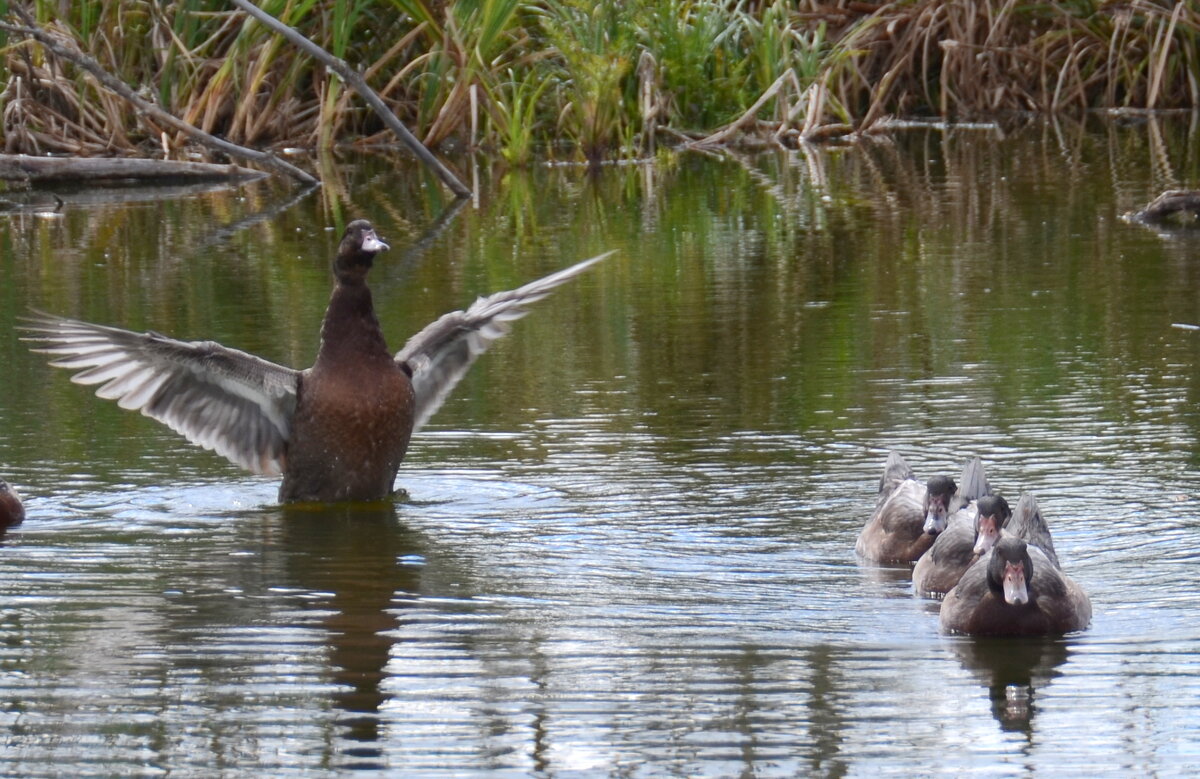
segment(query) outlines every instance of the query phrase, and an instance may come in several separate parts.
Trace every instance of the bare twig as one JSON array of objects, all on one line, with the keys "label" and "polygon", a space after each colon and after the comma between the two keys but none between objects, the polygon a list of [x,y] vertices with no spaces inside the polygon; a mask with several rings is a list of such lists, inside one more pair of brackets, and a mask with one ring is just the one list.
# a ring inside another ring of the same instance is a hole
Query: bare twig
[{"label": "bare twig", "polygon": [[245,11],[260,22],[321,62],[360,95],[382,120],[421,161],[435,172],[457,197],[466,198],[471,196],[471,190],[464,184],[405,127],[374,90],[370,88],[362,76],[344,61],[330,54],[294,29],[286,25],[246,0],[230,0],[233,4]]},{"label": "bare twig", "polygon": [[247,148],[217,138],[176,117],[140,96],[124,82],[107,72],[95,59],[83,52],[66,47],[59,42],[48,32],[37,26],[36,22],[26,9],[14,4],[12,8],[27,26],[19,26],[0,22],[0,29],[37,40],[46,50],[63,59],[70,61],[92,74],[100,84],[132,104],[140,112],[161,123],[183,132],[203,144],[236,158],[257,162],[292,177],[306,184],[314,184],[318,181],[309,174],[268,153]]}]

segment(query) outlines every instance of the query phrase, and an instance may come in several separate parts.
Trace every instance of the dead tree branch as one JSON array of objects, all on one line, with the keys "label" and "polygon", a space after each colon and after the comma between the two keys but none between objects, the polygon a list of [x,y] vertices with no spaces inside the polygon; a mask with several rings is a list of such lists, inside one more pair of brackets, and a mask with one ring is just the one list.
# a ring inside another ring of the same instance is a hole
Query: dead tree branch
[{"label": "dead tree branch", "polygon": [[354,70],[344,61],[333,56],[298,32],[246,0],[230,0],[233,4],[245,11],[266,26],[321,62],[362,97],[381,119],[422,162],[433,170],[458,198],[471,197],[472,191],[405,127],[377,93],[369,86],[359,73]]}]

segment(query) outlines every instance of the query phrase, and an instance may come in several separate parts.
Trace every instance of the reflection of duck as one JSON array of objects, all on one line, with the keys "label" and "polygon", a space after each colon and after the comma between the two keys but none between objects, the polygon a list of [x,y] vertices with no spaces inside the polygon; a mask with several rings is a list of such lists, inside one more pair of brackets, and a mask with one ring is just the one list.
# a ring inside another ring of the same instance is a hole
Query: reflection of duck
[{"label": "reflection of duck", "polygon": [[71,378],[77,383],[101,385],[96,394],[163,422],[196,443],[256,473],[281,474],[280,501],[376,500],[388,496],[411,435],[433,414],[476,357],[507,331],[510,322],[524,315],[527,307],[602,258],[593,258],[516,289],[479,299],[469,309],[444,315],[412,338],[395,357],[388,352],[365,279],[377,253],[388,248],[366,220],[348,224],[333,264],[336,282],[322,325],[320,349],[313,367],[299,372],[211,342],[183,342],[152,333],[143,334],[44,315],[35,316],[26,328],[44,352],[57,356],[52,365],[82,371]]},{"label": "reflection of duck", "polygon": [[24,508],[18,494],[4,480],[0,478],[0,528],[12,526],[22,522],[25,515]]},{"label": "reflection of duck", "polygon": [[965,669],[969,671],[987,688],[993,715],[1005,731],[1031,734],[1033,718],[1037,710],[1036,700],[1038,692],[1061,674],[1060,667],[1068,660],[1068,643],[1057,639],[1035,638],[1022,640],[981,638],[950,642],[950,647]]},{"label": "reflection of duck", "polygon": [[422,567],[404,561],[423,558],[427,552],[422,536],[402,523],[392,502],[282,508],[267,516],[267,530],[281,539],[278,545],[267,547],[276,555],[269,558],[271,574],[281,586],[319,595],[318,606],[307,616],[322,625],[331,679],[337,686],[331,701],[341,712],[337,720],[344,740],[333,744],[345,768],[381,770],[387,705],[390,699],[388,664],[397,641],[398,603],[421,589]]},{"label": "reflection of duck", "polygon": [[926,483],[921,483],[899,453],[891,451],[886,462],[875,510],[856,540],[856,552],[865,559],[877,562],[911,562],[918,559],[933,544],[935,536],[947,527],[951,515],[966,506],[972,498],[988,492],[981,464],[976,457],[968,462],[963,473],[964,488],[960,491],[950,477],[936,475]]},{"label": "reflection of duck", "polygon": [[[1002,534],[988,554],[976,562],[965,572],[957,585],[947,593],[940,610],[940,622],[944,630],[975,635],[1006,636],[1027,636],[1059,634],[1086,629],[1092,614],[1090,600],[1080,587],[1060,570],[1050,556],[1040,548],[1014,536]],[[1016,513],[1026,522],[1037,509],[1037,503],[1031,495],[1022,496]]]},{"label": "reflection of duck", "polygon": [[942,595],[955,586],[965,571],[994,544],[991,528],[998,537],[1000,527],[1011,515],[1011,511],[1003,496],[986,495],[978,499],[974,513],[958,512],[945,531],[938,535],[930,549],[921,556],[913,570],[913,584],[917,593],[923,596]]}]

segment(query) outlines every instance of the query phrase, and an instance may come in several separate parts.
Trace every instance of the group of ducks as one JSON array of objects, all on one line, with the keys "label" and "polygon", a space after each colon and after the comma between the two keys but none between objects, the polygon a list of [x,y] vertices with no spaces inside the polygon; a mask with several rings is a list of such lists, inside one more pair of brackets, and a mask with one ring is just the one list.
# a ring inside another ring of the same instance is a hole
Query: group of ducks
[{"label": "group of ducks", "polygon": [[943,631],[982,636],[1033,636],[1061,634],[1086,629],[1093,615],[1089,598],[1077,584],[1062,572],[1048,529],[1033,495],[1023,493],[1014,513],[1004,498],[991,492],[979,457],[967,462],[958,486],[947,476],[936,476],[922,484],[900,454],[892,451],[886,463],[875,510],[856,540],[856,553],[868,561],[883,563],[915,563],[912,574],[914,590],[923,597],[941,598],[940,624]]}]

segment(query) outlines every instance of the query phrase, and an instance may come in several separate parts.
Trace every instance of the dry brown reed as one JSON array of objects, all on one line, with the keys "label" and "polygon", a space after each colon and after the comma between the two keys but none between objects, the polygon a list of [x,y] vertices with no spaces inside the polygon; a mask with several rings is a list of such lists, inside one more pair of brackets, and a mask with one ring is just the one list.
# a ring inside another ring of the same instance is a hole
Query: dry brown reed
[{"label": "dry brown reed", "polygon": [[[863,130],[884,116],[932,115],[948,119],[975,119],[1012,111],[1055,112],[1096,108],[1145,109],[1200,106],[1198,37],[1200,33],[1200,7],[1196,3],[1147,0],[1114,2],[1029,3],[1012,0],[921,0],[903,3],[886,3],[870,10],[865,3],[844,3],[862,14],[841,16],[843,31],[835,47],[845,54],[822,74],[830,88],[857,117],[856,125]],[[823,6],[813,3],[810,13]]]}]

